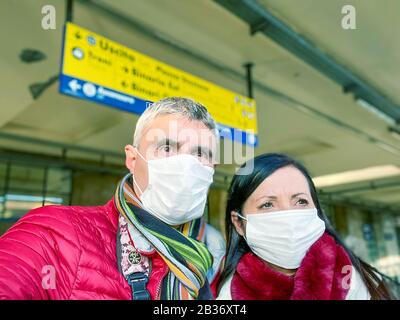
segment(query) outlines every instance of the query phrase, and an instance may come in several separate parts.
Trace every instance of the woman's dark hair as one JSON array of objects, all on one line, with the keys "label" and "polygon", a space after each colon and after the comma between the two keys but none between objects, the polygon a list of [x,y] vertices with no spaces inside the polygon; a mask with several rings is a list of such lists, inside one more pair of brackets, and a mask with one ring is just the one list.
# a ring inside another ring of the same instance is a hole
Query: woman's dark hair
[{"label": "woman's dark hair", "polygon": [[[227,246],[224,268],[221,274],[218,284],[218,293],[226,280],[236,269],[238,263],[243,254],[251,251],[244,238],[238,234],[231,220],[231,212],[233,211],[242,213],[243,206],[246,201],[262,182],[277,170],[289,166],[296,168],[304,175],[308,182],[311,195],[319,216],[325,222],[326,228],[326,232],[332,236],[338,244],[339,244],[345,249],[349,256],[355,269],[359,272],[370,294],[372,299],[391,299],[392,295],[382,279],[378,276],[379,272],[373,267],[356,256],[344,243],[337,234],[323,211],[319,202],[315,186],[307,170],[302,164],[286,155],[282,154],[272,153],[258,156],[242,165],[238,172],[234,177],[229,188],[225,219]],[[253,166],[252,172],[248,174],[244,172]]]}]

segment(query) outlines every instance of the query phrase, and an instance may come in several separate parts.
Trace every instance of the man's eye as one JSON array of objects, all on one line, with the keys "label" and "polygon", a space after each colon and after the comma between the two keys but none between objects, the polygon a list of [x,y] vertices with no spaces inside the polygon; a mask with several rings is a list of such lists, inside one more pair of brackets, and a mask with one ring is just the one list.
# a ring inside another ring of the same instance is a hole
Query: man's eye
[{"label": "man's eye", "polygon": [[198,157],[203,158],[207,158],[207,156],[205,152],[199,150],[197,154]]},{"label": "man's eye", "polygon": [[171,151],[171,146],[169,145],[164,145],[158,148],[160,149],[158,150],[162,151],[167,152],[167,153]]}]

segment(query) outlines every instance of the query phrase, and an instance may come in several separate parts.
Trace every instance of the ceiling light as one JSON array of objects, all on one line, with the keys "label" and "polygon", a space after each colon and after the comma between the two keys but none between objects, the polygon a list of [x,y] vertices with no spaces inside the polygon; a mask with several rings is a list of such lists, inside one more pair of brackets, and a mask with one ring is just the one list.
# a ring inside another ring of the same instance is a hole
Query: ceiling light
[{"label": "ceiling light", "polygon": [[365,168],[357,170],[348,171],[316,177],[313,179],[314,183],[317,188],[327,187],[349,183],[364,181],[368,180],[372,180],[391,176],[400,175],[400,168],[394,165],[385,165],[381,166],[377,166]]},{"label": "ceiling light", "polygon": [[383,112],[375,106],[370,103],[367,101],[361,98],[357,98],[356,101],[359,105],[377,116],[388,123],[392,125],[396,125],[396,120],[392,118],[385,113]]}]

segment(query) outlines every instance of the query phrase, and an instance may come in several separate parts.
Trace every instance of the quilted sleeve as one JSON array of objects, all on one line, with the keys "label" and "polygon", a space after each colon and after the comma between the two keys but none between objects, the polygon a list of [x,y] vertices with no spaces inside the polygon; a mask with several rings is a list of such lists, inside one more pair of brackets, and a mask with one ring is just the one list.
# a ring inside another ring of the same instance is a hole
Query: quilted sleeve
[{"label": "quilted sleeve", "polygon": [[0,238],[0,299],[41,299],[68,299],[75,279],[80,253],[79,241],[74,227],[70,221],[68,207],[54,206],[47,206],[30,211],[22,218]]}]

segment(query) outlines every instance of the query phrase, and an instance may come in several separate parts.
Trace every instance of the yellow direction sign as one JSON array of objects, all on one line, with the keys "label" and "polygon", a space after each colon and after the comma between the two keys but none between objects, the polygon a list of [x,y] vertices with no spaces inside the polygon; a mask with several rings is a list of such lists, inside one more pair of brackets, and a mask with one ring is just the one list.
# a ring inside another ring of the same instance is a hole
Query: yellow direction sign
[{"label": "yellow direction sign", "polygon": [[139,114],[144,111],[148,103],[167,97],[174,96],[187,97],[204,104],[218,124],[221,135],[253,146],[257,145],[257,134],[256,105],[254,100],[236,93],[145,55],[79,26],[68,22],[65,26],[60,79],[60,92],[80,98],[89,100]]}]

